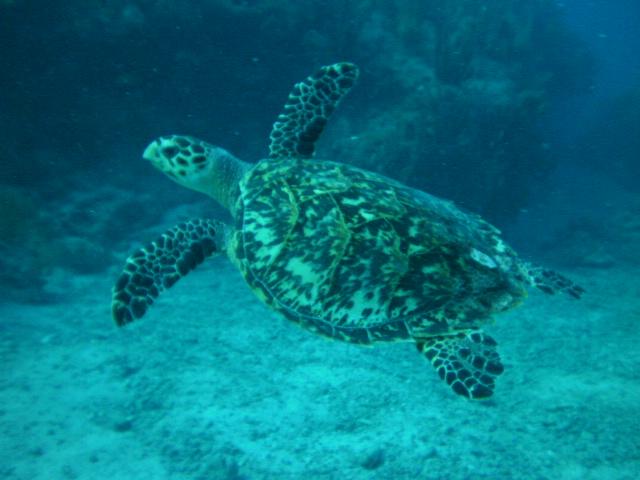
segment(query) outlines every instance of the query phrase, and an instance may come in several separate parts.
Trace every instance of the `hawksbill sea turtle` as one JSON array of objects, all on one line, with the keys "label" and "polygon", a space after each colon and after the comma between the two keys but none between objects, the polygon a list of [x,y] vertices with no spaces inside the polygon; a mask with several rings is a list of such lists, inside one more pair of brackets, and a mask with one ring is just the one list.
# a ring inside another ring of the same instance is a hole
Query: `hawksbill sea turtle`
[{"label": "hawksbill sea turtle", "polygon": [[188,136],[174,135],[157,138],[144,150],[143,157],[177,183],[210,196],[231,212],[233,226],[214,219],[194,219],[181,223],[129,257],[113,289],[112,314],[119,327],[142,317],[158,295],[208,258],[224,252],[237,265],[250,288],[265,303],[291,321],[328,338],[366,345],[394,341],[412,342],[455,393],[475,400],[492,396],[496,378],[504,371],[495,340],[480,329],[496,314],[521,304],[529,285],[548,293],[563,292],[578,299],[584,290],[558,273],[524,263],[500,237],[500,231],[476,215],[460,210],[453,203],[405,186],[381,175],[338,162],[313,159],[315,144],[335,108],[358,78],[358,67],[346,62],[323,67],[317,73],[295,85],[270,134],[269,157],[252,164],[241,161],[223,149]]}]

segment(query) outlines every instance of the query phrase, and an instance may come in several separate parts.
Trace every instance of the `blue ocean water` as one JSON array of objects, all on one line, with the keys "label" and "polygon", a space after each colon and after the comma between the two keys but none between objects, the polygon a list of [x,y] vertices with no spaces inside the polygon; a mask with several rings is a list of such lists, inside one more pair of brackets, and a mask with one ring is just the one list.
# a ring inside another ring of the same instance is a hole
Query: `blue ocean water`
[{"label": "blue ocean water", "polygon": [[[312,2],[209,0],[186,2],[131,0],[59,2],[53,5],[27,0],[0,0],[0,476],[4,479],[542,479],[636,479],[640,474],[640,284],[637,277],[640,253],[640,9],[638,1],[440,0]],[[342,61],[357,63],[361,76],[328,123],[316,146],[316,157],[358,166],[451,201],[493,223],[524,260],[563,273],[587,290],[580,300],[532,289],[521,307],[499,314],[484,328],[498,343],[504,369],[489,400],[471,401],[455,394],[410,342],[380,343],[371,348],[323,338],[297,326],[266,306],[249,288],[235,265],[222,255],[209,259],[161,295],[141,320],[118,329],[111,316],[112,292],[128,256],[173,226],[190,218],[215,218],[231,224],[231,214],[208,197],[176,185],[140,157],[149,142],[161,135],[190,135],[221,146],[251,164],[269,155],[269,133],[293,86],[323,66]]]}]

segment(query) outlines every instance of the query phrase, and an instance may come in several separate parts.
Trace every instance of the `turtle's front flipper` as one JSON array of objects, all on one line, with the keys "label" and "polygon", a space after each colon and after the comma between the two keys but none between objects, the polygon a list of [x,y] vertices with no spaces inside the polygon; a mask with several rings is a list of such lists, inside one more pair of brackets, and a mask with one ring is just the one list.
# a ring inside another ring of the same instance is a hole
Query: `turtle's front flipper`
[{"label": "turtle's front flipper", "polygon": [[203,219],[193,219],[175,226],[145,247],[140,249],[127,259],[124,269],[113,288],[112,299],[112,316],[119,327],[142,317],[160,292],[170,287],[210,256],[223,251],[226,225],[218,221]]},{"label": "turtle's front flipper", "polygon": [[523,264],[526,270],[531,284],[546,294],[554,294],[558,291],[577,299],[581,298],[585,290],[574,282],[555,271],[528,264]]},{"label": "turtle's front flipper", "polygon": [[435,337],[423,339],[417,342],[417,349],[430,360],[441,378],[458,394],[473,399],[481,399],[490,397],[495,387],[495,380],[504,370],[497,349],[497,342],[485,333],[475,331],[467,334],[463,333],[456,335]]},{"label": "turtle's front flipper", "polygon": [[289,96],[283,112],[277,118],[270,135],[269,158],[312,158],[316,142],[323,130],[328,120],[340,101],[354,84],[358,76],[358,69],[354,64],[343,62],[323,67],[305,80],[295,85]]}]

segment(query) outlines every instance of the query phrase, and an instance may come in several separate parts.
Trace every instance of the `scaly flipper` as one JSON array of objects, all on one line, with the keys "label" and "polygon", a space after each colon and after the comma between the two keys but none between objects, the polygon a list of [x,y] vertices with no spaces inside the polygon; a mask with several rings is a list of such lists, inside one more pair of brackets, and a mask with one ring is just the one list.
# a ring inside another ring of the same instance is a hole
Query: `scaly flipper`
[{"label": "scaly flipper", "polygon": [[555,271],[536,266],[525,264],[524,266],[527,271],[531,284],[543,292],[552,295],[558,292],[564,293],[574,298],[579,299],[586,290]]},{"label": "scaly flipper", "polygon": [[315,143],[325,127],[327,121],[341,100],[354,84],[358,76],[358,68],[350,63],[344,62],[322,67],[318,72],[303,81],[295,85],[289,96],[283,112],[278,116],[270,135],[269,157],[274,159],[285,158],[310,158],[314,155]]},{"label": "scaly flipper", "polygon": [[139,250],[127,259],[124,269],[113,288],[112,299],[112,316],[119,327],[142,317],[161,292],[170,287],[210,256],[223,251],[224,245],[225,225],[218,221],[202,219],[193,219],[173,227],[147,246]]},{"label": "scaly flipper", "polygon": [[497,351],[497,342],[486,334],[479,331],[475,331],[467,334],[461,333],[454,335],[428,338],[417,342],[417,349],[430,360],[441,378],[458,394],[473,399],[481,399],[490,397],[495,387],[495,379],[502,373],[504,369]]}]

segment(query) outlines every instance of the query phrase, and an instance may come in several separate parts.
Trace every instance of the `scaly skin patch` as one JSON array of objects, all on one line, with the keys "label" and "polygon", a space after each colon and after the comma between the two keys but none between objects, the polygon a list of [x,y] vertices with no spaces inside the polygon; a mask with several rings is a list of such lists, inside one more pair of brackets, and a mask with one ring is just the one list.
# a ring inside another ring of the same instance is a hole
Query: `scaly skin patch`
[{"label": "scaly skin patch", "polygon": [[231,248],[248,283],[263,299],[290,319],[318,333],[350,342],[367,344],[380,341],[420,339],[449,333],[476,329],[495,312],[507,310],[521,302],[526,281],[515,255],[500,239],[497,230],[476,216],[462,212],[451,203],[401,185],[381,176],[338,163],[291,160],[263,160],[240,181],[240,196],[236,205],[236,237]]}]

